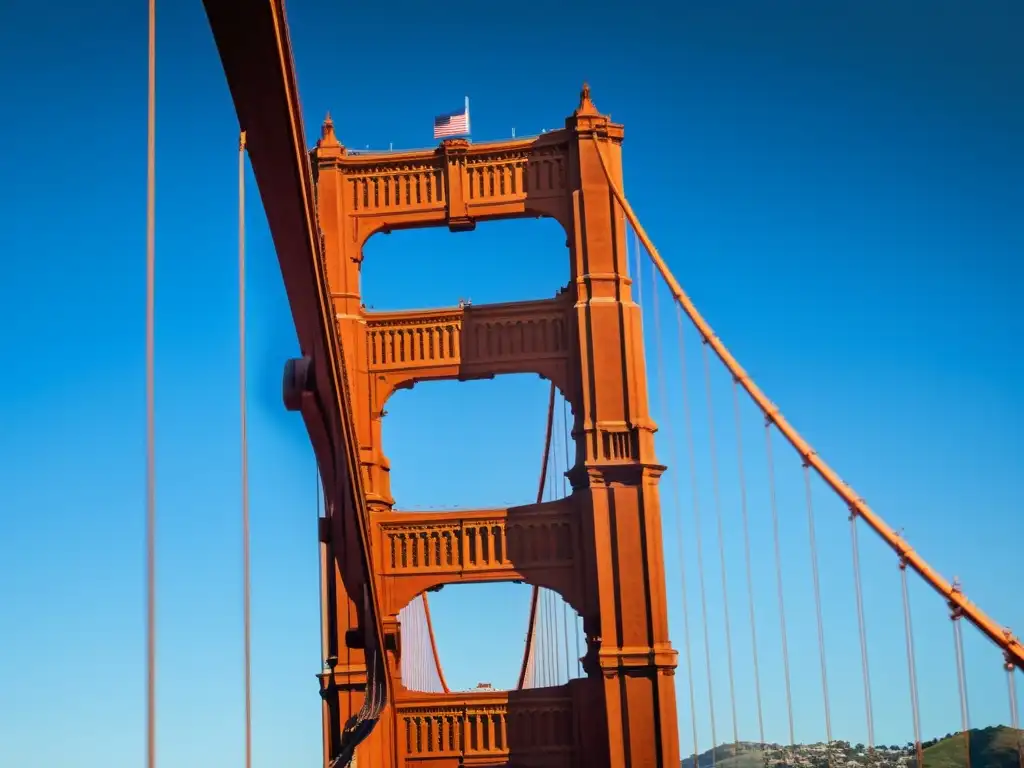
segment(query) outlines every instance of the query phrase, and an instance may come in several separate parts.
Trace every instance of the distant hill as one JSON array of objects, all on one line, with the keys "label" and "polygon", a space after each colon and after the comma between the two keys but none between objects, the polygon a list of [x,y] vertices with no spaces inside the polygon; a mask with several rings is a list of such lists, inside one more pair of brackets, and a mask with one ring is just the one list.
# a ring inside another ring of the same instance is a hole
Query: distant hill
[{"label": "distant hill", "polygon": [[[692,756],[681,760],[681,768],[759,768],[882,768],[918,768],[914,745],[879,745],[870,753],[863,744],[852,745],[848,742],[837,741],[833,743],[831,758],[825,743],[788,746],[749,742],[721,745],[715,749],[703,752],[695,765]],[[1004,726],[970,730],[971,768],[1024,768],[1018,745],[1024,742],[1024,732]],[[947,734],[944,738],[923,742],[923,768],[967,768],[963,734]]]},{"label": "distant hill", "polygon": [[[982,729],[972,729],[969,733],[971,768],[1022,768],[1024,764],[1018,751],[1023,732],[1004,726],[995,726]],[[923,751],[923,760],[925,768],[966,768],[967,764],[963,734],[949,735],[928,747]]]},{"label": "distant hill", "polygon": [[[723,744],[714,749],[714,763],[717,768],[764,768],[764,752],[760,744],[753,742],[739,742],[739,744]],[[699,755],[698,762],[700,768],[709,768],[712,764],[712,750],[707,750]],[[693,756],[689,756],[681,761],[681,768],[694,768]]]}]

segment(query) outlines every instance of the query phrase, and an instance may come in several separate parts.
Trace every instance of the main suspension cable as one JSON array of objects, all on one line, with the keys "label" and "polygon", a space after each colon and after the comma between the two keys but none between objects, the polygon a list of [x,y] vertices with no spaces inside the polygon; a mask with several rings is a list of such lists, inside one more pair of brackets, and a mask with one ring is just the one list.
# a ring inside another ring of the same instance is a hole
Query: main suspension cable
[{"label": "main suspension cable", "polygon": [[245,170],[246,134],[244,130],[240,134],[238,156],[238,278],[239,308],[240,419],[242,531],[243,566],[244,686],[245,718],[245,768],[251,768],[252,756],[251,659],[251,566],[247,431],[246,318],[245,223]]},{"label": "main suspension cable", "polygon": [[432,655],[432,659],[437,672],[439,685],[443,693],[451,693],[445,677],[438,650],[435,636],[427,593],[422,594],[424,618]]},{"label": "main suspension cable", "polygon": [[156,71],[156,1],[148,0],[148,82],[147,147],[146,278],[146,532],[146,768],[155,768],[156,764],[156,495],[155,448],[155,187]]},{"label": "main suspension cable", "polygon": [[611,172],[600,141],[594,140],[593,144],[611,192],[651,259],[655,262],[677,303],[730,372],[735,377],[771,423],[775,425],[805,463],[815,471],[837,495],[855,510],[859,516],[943,598],[956,605],[971,622],[1007,654],[1018,668],[1024,669],[1024,647],[1018,638],[997,623],[936,571],[909,546],[908,542],[887,525],[826,462],[821,459],[806,440],[792,427],[776,405],[771,402],[718,338],[674,277],[647,234]]}]

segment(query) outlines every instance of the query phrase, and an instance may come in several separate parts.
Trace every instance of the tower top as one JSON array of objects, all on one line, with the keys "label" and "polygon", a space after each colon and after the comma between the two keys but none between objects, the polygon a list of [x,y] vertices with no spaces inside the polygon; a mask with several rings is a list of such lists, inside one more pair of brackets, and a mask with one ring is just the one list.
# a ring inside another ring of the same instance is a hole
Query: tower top
[{"label": "tower top", "polygon": [[573,116],[595,116],[599,114],[591,98],[591,91],[588,83],[584,82],[580,95],[579,105],[575,111]]},{"label": "tower top", "polygon": [[341,147],[340,143],[337,138],[334,128],[334,123],[328,110],[321,129],[321,137],[317,143],[317,148],[328,147]]}]

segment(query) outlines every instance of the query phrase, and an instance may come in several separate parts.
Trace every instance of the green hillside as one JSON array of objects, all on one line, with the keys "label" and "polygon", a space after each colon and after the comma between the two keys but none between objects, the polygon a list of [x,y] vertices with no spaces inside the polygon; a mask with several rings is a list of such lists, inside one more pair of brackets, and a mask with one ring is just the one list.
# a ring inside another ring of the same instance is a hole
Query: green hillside
[{"label": "green hillside", "polygon": [[[824,744],[803,744],[790,747],[775,744],[765,745],[749,742],[721,745],[714,750],[714,768],[917,768],[914,744],[880,746],[869,752],[862,743],[854,745],[843,741],[834,741],[830,754]],[[1024,742],[1024,733],[1002,725],[970,731],[971,768],[1024,768],[1018,745]],[[964,738],[961,733],[923,743],[923,768],[967,768]],[[681,768],[712,768],[712,749],[700,754],[697,767],[691,755],[681,761]]]},{"label": "green hillside", "polygon": [[[754,748],[754,749],[736,754],[718,761],[715,765],[719,768],[764,768],[764,760],[763,753],[760,749]],[[710,761],[710,754],[708,758]]]},{"label": "green hillside", "polygon": [[[971,768],[1023,768],[1018,750],[1018,745],[1022,732],[1002,725],[981,729],[973,729],[969,732],[970,742]],[[963,734],[956,734],[947,737],[926,748],[923,753],[924,768],[966,768],[967,764]]]},{"label": "green hillside", "polygon": [[[764,768],[764,754],[759,744],[748,742],[741,742],[737,745],[731,744],[724,744],[719,746],[714,750],[715,768]],[[712,764],[712,750],[707,750],[699,755],[699,768],[709,768]],[[693,759],[691,755],[681,761],[681,768],[693,768]]]}]

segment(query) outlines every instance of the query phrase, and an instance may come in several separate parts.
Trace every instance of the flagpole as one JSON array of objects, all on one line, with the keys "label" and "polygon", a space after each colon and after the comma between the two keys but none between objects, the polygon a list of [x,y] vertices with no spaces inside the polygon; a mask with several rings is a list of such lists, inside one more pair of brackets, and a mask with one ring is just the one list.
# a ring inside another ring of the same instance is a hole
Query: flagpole
[{"label": "flagpole", "polygon": [[471,133],[470,117],[469,106],[469,99],[468,94],[465,98],[466,127],[467,134]]}]

